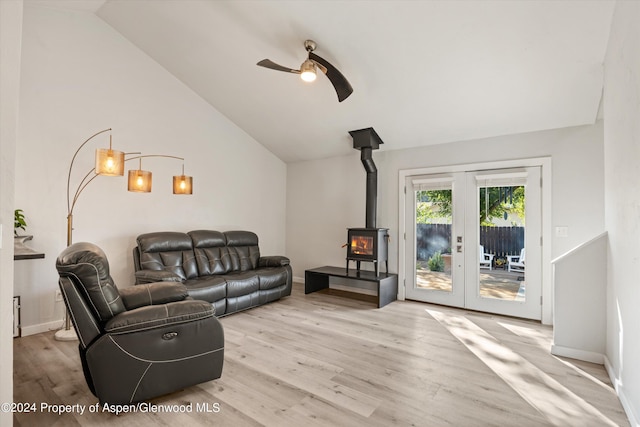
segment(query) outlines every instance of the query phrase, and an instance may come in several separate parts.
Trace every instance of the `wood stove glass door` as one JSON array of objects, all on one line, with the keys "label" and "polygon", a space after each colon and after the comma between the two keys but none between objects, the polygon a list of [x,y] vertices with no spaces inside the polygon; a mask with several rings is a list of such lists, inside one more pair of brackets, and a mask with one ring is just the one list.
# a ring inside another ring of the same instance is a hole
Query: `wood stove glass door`
[{"label": "wood stove glass door", "polygon": [[406,237],[406,298],[464,308],[465,303],[463,233],[464,229],[465,173],[452,173],[434,175],[412,176],[406,177],[406,207],[405,211]]}]

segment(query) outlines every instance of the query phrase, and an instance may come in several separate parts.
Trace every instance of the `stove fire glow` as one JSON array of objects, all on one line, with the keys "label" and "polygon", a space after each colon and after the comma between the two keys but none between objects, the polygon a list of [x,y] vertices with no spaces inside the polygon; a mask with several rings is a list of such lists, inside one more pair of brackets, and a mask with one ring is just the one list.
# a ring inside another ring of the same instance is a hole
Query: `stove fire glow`
[{"label": "stove fire glow", "polygon": [[372,256],[373,255],[374,245],[374,241],[373,237],[363,236],[352,236],[351,243],[351,252],[352,254]]}]

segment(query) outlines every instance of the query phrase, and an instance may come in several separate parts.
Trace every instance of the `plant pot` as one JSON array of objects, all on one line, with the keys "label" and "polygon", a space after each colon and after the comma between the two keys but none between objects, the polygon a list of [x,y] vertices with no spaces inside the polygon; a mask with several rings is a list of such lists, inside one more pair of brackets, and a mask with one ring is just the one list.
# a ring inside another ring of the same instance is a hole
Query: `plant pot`
[{"label": "plant pot", "polygon": [[23,245],[25,242],[33,239],[33,235],[24,235],[20,236],[14,236],[14,246],[17,245]]}]

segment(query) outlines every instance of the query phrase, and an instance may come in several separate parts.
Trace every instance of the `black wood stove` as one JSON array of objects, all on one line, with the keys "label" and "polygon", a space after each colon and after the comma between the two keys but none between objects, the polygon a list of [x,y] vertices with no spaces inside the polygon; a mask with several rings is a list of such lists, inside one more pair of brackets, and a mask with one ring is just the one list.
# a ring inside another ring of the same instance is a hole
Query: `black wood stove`
[{"label": "black wood stove", "polygon": [[385,272],[388,272],[388,229],[380,228],[376,229],[366,228],[348,228],[347,263],[347,269],[350,260],[356,261],[357,269],[359,272],[361,261],[374,262],[376,276],[379,270],[378,262],[385,262]]},{"label": "black wood stove", "polygon": [[376,227],[377,201],[377,169],[372,158],[372,151],[378,148],[383,142],[372,127],[349,132],[353,139],[354,148],[361,151],[361,160],[367,173],[366,180],[366,228],[348,228],[347,255],[347,273],[349,269],[349,261],[356,261],[358,271],[360,271],[360,261],[373,262],[376,276],[379,270],[379,263],[384,262],[388,274],[388,242],[389,238],[388,229]]}]

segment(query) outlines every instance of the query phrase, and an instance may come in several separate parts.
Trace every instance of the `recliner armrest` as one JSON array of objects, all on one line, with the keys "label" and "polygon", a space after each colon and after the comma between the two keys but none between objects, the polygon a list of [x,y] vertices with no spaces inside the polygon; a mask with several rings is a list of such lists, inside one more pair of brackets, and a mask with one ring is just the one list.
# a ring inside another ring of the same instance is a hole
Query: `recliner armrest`
[{"label": "recliner armrest", "polygon": [[157,282],[155,283],[143,284],[125,288],[120,288],[119,291],[121,297],[127,310],[132,310],[143,306],[164,304],[172,302],[181,301],[188,297],[188,293],[187,289],[183,284],[174,282]]},{"label": "recliner armrest", "polygon": [[146,306],[121,313],[112,318],[106,323],[104,328],[106,332],[113,333],[134,332],[169,325],[174,325],[193,321],[214,316],[216,311],[213,305],[205,301],[195,300],[186,300],[160,305]]},{"label": "recliner armrest", "polygon": [[276,267],[285,266],[290,264],[289,258],[282,256],[265,256],[259,258],[258,265],[260,267]]},{"label": "recliner armrest", "polygon": [[135,272],[136,284],[142,284],[158,282],[182,282],[181,277],[169,271],[163,270],[150,270],[146,269],[144,270],[140,270]]}]

